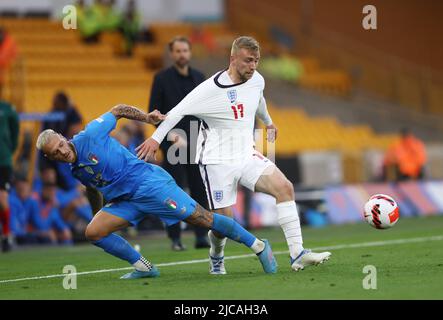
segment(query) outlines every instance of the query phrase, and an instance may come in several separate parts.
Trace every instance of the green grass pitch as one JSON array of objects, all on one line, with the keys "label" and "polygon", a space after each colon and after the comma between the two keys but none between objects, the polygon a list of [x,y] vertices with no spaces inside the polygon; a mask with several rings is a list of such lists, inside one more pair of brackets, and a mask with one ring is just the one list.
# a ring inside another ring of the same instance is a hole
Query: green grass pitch
[{"label": "green grass pitch", "polygon": [[[291,271],[287,253],[276,254],[280,270],[274,275],[264,274],[256,257],[244,257],[226,261],[227,276],[209,276],[207,262],[196,262],[188,264],[172,264],[159,267],[162,276],[154,279],[120,280],[120,276],[129,271],[123,270],[77,275],[77,289],[67,290],[63,288],[63,277],[5,282],[7,280],[61,274],[65,265],[74,265],[78,272],[130,267],[129,265],[88,244],[67,248],[59,247],[26,249],[0,255],[0,299],[218,299],[298,299],[443,299],[443,216],[414,218],[401,218],[395,227],[389,230],[377,230],[364,223],[339,226],[329,226],[321,229],[303,228],[305,248],[331,247],[332,257],[326,264],[308,268],[297,273]],[[130,240],[131,244],[140,243],[142,254],[156,264],[163,264],[207,258],[207,249],[193,250],[194,234],[186,233],[183,239],[189,250],[182,252],[172,252],[166,235]],[[257,236],[270,239],[274,252],[288,250],[281,229],[275,228],[253,231]],[[363,289],[363,279],[368,275],[362,272],[366,265],[375,266],[377,275],[377,289]],[[250,254],[248,248],[228,240],[225,256],[234,256]]]}]

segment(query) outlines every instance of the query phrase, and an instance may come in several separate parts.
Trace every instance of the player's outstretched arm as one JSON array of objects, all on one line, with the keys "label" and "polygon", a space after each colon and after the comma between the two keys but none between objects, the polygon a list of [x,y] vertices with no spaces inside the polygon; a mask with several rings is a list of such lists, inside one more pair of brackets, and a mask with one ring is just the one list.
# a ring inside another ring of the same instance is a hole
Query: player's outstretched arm
[{"label": "player's outstretched arm", "polygon": [[166,116],[162,114],[157,110],[155,110],[149,113],[148,114],[142,111],[135,107],[123,104],[119,104],[115,106],[109,111],[118,119],[123,118],[139,121],[152,124],[157,124],[163,120],[164,120]]},{"label": "player's outstretched arm", "polygon": [[204,82],[193,90],[173,108],[169,111],[165,119],[155,131],[152,136],[136,148],[138,158],[147,161],[155,158],[155,156],[160,144],[171,130],[175,127],[184,116],[189,115],[197,116],[198,117],[208,112],[208,100],[212,97],[213,93]]},{"label": "player's outstretched arm", "polygon": [[86,187],[86,194],[94,215],[99,211],[100,211],[103,206],[103,198],[101,193],[97,190],[91,187]]}]

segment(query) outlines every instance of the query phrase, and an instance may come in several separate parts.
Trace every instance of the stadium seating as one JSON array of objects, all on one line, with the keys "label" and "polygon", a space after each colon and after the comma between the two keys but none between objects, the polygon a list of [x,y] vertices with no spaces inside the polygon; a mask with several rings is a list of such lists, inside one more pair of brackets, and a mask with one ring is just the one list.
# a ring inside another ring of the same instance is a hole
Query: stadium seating
[{"label": "stadium seating", "polygon": [[[84,44],[75,32],[63,30],[58,23],[39,19],[28,19],[24,20],[4,19],[0,24],[7,27],[18,43],[23,62],[24,91],[22,111],[33,112],[44,112],[49,110],[55,92],[59,90],[66,91],[86,121],[90,121],[117,103],[127,103],[144,109],[148,106],[149,93],[154,71],[161,66],[166,44],[176,34],[191,35],[193,25],[185,23],[157,23],[150,26],[155,41],[153,44],[136,46],[133,58],[118,58],[116,43],[118,37],[115,33],[106,35],[100,43],[91,45]],[[394,136],[375,134],[370,127],[364,125],[345,127],[331,117],[311,118],[301,110],[293,107],[278,108],[270,104],[270,112],[279,130],[279,141],[276,145],[276,152],[280,155],[291,155],[305,151],[328,150],[339,150],[349,155],[347,162],[352,162],[356,153],[369,148],[384,149],[394,140]],[[304,87],[331,94],[346,95],[350,89],[350,81],[347,75],[339,70],[322,70],[317,59],[308,56],[299,58],[305,72],[298,83]],[[206,28],[222,39],[232,39],[232,35],[224,24],[204,24],[199,27]],[[147,126],[147,133],[152,133],[153,127]]]},{"label": "stadium seating", "polygon": [[5,26],[17,42],[22,60],[23,84],[24,95],[22,101],[21,111],[31,112],[38,111],[48,111],[52,103],[52,98],[56,91],[63,90],[67,92],[85,119],[85,121],[90,121],[100,113],[108,110],[110,106],[119,103],[130,103],[145,108],[147,105],[149,89],[152,81],[153,72],[145,69],[143,61],[139,59],[120,59],[114,56],[113,46],[105,42],[91,45],[84,44],[75,30],[63,30],[60,23],[42,19],[2,19],[0,25]]},{"label": "stadium seating", "polygon": [[385,149],[396,139],[396,135],[385,135],[375,134],[369,126],[365,125],[344,126],[339,123],[332,117],[313,118],[306,115],[301,109],[291,108],[280,108],[270,105],[268,111],[272,114],[273,120],[279,130],[279,141],[276,145],[276,153],[282,155],[292,155],[304,151],[339,150],[345,153],[359,152],[368,149]]}]

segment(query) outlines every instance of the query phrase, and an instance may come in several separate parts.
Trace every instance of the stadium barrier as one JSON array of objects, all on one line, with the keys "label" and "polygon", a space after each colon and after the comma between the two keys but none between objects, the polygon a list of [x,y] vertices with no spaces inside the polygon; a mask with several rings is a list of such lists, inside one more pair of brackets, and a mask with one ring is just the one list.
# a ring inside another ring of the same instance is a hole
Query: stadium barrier
[{"label": "stadium barrier", "polygon": [[[349,184],[326,187],[323,189],[295,191],[296,202],[298,206],[302,223],[314,226],[329,224],[339,224],[363,222],[363,211],[364,205],[371,195],[381,193],[389,195],[395,199],[399,206],[401,218],[417,216],[443,215],[443,179],[435,181],[406,182],[396,183],[371,183]],[[278,226],[275,199],[268,195],[261,193],[252,194],[251,200],[248,225],[252,228],[271,227]],[[244,190],[239,190],[237,202],[234,208],[234,216],[240,223],[245,224],[244,207]],[[324,223],[315,223],[309,216],[313,211],[323,216],[322,220]]]}]

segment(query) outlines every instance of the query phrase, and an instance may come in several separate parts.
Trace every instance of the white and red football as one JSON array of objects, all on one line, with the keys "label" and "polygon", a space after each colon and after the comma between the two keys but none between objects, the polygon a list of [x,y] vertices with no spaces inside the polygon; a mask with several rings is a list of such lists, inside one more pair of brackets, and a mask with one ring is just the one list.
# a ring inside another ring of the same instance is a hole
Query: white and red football
[{"label": "white and red football", "polygon": [[372,226],[377,229],[387,229],[393,227],[399,219],[399,211],[398,206],[394,199],[388,195],[380,194],[375,194],[367,201],[364,207],[364,216],[366,221]]}]

